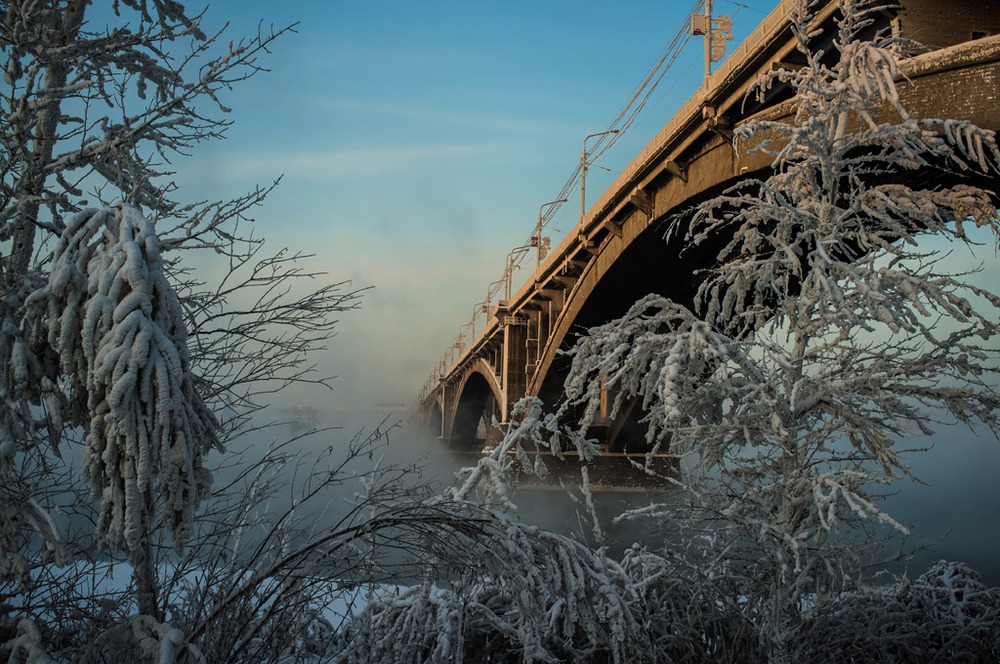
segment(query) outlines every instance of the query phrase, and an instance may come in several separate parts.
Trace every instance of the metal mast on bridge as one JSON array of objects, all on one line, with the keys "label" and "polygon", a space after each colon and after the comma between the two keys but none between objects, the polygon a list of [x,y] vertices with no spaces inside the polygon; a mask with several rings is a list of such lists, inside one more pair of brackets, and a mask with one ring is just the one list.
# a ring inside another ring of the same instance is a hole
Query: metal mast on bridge
[{"label": "metal mast on bridge", "polygon": [[705,36],[705,68],[703,86],[707,90],[712,70],[712,63],[721,60],[725,53],[726,42],[732,40],[732,19],[728,16],[720,16],[713,19],[712,14],[712,8],[713,0],[705,0],[705,13],[692,15],[692,36]]}]

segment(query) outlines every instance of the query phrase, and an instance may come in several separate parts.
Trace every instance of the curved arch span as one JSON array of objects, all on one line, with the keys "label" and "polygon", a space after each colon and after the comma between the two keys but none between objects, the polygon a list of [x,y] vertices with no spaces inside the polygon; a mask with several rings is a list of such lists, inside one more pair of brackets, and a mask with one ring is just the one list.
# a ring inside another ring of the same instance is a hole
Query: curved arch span
[{"label": "curved arch span", "polygon": [[486,443],[493,417],[499,418],[503,395],[498,381],[489,364],[479,357],[463,376],[457,388],[458,397],[451,429],[450,440],[452,445],[462,448],[482,448]]}]

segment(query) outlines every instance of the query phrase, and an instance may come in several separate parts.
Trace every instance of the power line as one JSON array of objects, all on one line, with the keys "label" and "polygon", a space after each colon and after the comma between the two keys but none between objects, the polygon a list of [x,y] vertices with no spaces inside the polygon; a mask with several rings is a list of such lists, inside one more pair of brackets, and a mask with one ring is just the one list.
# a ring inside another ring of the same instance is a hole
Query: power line
[{"label": "power line", "polygon": [[[681,53],[691,37],[691,18],[704,4],[704,0],[698,0],[661,56],[637,86],[627,101],[610,124],[607,132],[595,135],[593,154],[595,160],[614,144],[631,127],[657,87]],[[501,286],[505,279],[512,279],[512,272],[519,267],[528,251],[523,251],[514,256],[509,255],[510,262],[505,267],[504,278],[490,284],[488,288],[487,300],[498,294]],[[558,194],[556,200],[568,199],[580,180],[583,164],[578,163]],[[560,205],[552,205],[546,210],[541,219],[541,230],[548,226]],[[531,247],[532,239],[541,246],[542,238],[537,225],[531,235],[518,249]],[[474,312],[472,323],[473,328],[476,316]]]},{"label": "power line", "polygon": [[[598,137],[594,144],[594,160],[599,157],[627,132],[643,109],[658,85],[682,52],[691,37],[691,18],[704,4],[703,0],[698,0],[661,56],[638,85],[628,100],[608,126],[608,130],[615,130],[616,133],[609,133]],[[581,164],[577,164],[570,176],[558,194],[557,199],[567,198],[576,187],[581,175]],[[542,219],[542,228],[546,227],[557,212],[558,205],[548,209]]]},{"label": "power line", "polygon": [[[746,9],[762,14],[766,14],[767,12],[748,5],[743,3],[737,2],[733,0],[724,0],[728,3],[741,9]],[[738,8],[736,13],[740,13]]]}]

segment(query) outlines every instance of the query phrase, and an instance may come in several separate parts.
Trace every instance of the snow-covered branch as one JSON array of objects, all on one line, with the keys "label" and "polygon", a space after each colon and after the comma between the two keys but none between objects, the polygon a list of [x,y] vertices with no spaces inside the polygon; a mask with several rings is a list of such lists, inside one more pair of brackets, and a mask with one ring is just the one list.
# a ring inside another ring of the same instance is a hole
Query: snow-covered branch
[{"label": "snow-covered branch", "polygon": [[165,276],[155,229],[136,209],[124,205],[120,209],[82,212],[71,218],[55,250],[48,285],[30,296],[25,306],[47,330],[47,341],[59,352],[61,372],[71,381],[69,412],[87,424],[85,474],[94,484],[94,494],[103,502],[98,530],[109,547],[131,551],[139,547],[141,539],[162,520],[169,526],[178,547],[183,545],[197,503],[207,492],[210,480],[201,463],[202,454],[217,443],[217,422],[194,387],[181,304]]}]

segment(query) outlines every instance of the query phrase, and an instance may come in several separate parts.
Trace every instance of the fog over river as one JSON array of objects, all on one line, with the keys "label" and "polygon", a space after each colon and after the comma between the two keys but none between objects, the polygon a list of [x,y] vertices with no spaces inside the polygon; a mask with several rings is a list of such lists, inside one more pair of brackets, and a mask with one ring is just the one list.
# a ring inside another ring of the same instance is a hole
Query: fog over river
[{"label": "fog over river", "polygon": [[[918,549],[909,565],[910,577],[919,575],[933,562],[940,559],[963,561],[975,568],[990,586],[1000,586],[1000,484],[997,477],[1000,466],[1000,443],[985,432],[980,437],[962,426],[939,428],[930,449],[907,454],[911,469],[921,483],[904,478],[887,488],[891,494],[881,503],[888,514],[910,529],[910,538],[893,544],[909,550]],[[400,424],[389,431],[387,445],[382,451],[384,463],[416,463],[424,470],[415,482],[429,481],[441,489],[454,482],[454,472],[460,465],[442,443],[432,440],[407,419],[390,414],[388,422]],[[558,490],[523,489],[514,498],[525,520],[556,531],[589,534],[589,527],[577,504]],[[658,497],[650,493],[612,491],[596,493],[597,510],[604,524],[607,543],[612,553],[637,541],[655,547],[660,541],[648,526],[612,525],[609,520],[624,510],[649,504]],[[325,414],[319,409],[319,423],[332,424],[341,428],[321,436],[337,445],[346,444],[356,431],[376,426],[387,415],[344,411]],[[927,438],[903,441],[902,448],[915,448],[929,444]],[[304,447],[316,445],[317,441],[303,442]]]}]

